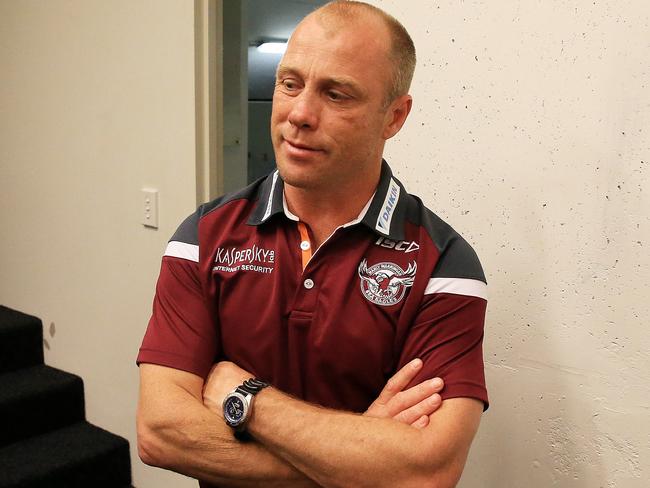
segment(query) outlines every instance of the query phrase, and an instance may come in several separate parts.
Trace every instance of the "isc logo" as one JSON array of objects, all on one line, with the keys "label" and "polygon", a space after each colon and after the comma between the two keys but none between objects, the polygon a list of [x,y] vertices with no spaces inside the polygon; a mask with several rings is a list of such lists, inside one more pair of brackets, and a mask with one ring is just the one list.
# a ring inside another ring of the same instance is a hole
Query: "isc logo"
[{"label": "isc logo", "polygon": [[374,244],[389,249],[393,249],[407,253],[413,252],[419,249],[419,245],[413,241],[395,241],[384,237],[380,237]]}]

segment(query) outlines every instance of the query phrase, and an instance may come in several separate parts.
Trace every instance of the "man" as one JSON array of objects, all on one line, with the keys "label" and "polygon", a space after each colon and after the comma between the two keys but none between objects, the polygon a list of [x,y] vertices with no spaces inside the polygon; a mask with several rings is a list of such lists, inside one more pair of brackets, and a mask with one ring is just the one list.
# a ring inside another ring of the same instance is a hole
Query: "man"
[{"label": "man", "polygon": [[278,171],[241,191],[205,205],[183,223],[168,245],[158,282],[153,314],[138,359],[141,369],[141,395],[138,414],[139,453],[145,463],[177,471],[218,486],[451,487],[457,484],[486,402],[481,348],[485,307],[485,279],[475,254],[464,240],[405,190],[381,159],[385,142],[400,130],[413,104],[408,92],[416,57],[411,39],[399,23],[380,10],[359,2],[333,2],[312,13],[299,24],[278,67],[271,126]]}]

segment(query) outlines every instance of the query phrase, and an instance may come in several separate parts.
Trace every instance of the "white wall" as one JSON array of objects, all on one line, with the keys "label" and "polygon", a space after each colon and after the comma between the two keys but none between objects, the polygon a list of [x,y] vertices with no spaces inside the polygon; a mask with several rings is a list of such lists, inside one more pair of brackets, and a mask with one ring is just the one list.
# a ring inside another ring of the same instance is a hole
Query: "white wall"
[{"label": "white wall", "polygon": [[419,57],[413,88],[414,110],[402,133],[388,146],[387,157],[410,192],[421,195],[427,204],[464,234],[478,251],[488,276],[490,297],[485,346],[491,407],[485,415],[461,485],[465,488],[507,487],[646,488],[650,477],[650,336],[648,332],[650,263],[650,9],[646,0],[614,1],[408,1],[374,1],[401,20],[414,37]]},{"label": "white wall", "polygon": [[[194,57],[194,4],[190,1],[133,1],[129,0],[0,1],[0,303],[42,317],[45,330],[47,364],[81,375],[85,383],[88,420],[129,439],[136,487],[197,486],[194,482],[145,466],[137,458],[134,418],[137,398],[138,374],[134,361],[150,312],[154,286],[165,244],[180,220],[195,209]],[[140,223],[140,189],[145,186],[160,189],[160,230],[145,229]]]}]

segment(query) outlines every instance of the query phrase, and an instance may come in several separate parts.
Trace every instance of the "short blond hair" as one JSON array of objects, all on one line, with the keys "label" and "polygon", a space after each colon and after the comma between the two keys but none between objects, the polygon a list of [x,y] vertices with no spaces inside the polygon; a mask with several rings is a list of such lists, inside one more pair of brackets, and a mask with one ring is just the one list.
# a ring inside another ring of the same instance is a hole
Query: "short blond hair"
[{"label": "short blond hair", "polygon": [[334,0],[315,10],[313,14],[321,16],[332,16],[338,22],[348,22],[359,14],[371,14],[382,20],[389,32],[390,38],[390,49],[388,55],[393,67],[392,79],[387,91],[385,103],[387,105],[400,96],[408,93],[412,80],[416,63],[416,55],[414,43],[405,27],[394,17],[382,10],[365,2],[349,0]]}]

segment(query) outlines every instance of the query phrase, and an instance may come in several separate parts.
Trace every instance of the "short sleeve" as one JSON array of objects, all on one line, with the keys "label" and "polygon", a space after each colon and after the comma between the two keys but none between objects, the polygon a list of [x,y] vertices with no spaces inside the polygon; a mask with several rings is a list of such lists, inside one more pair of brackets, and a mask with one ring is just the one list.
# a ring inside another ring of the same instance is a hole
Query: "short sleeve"
[{"label": "short sleeve", "polygon": [[416,358],[422,359],[423,367],[413,381],[412,386],[432,377],[440,377],[446,382],[441,394],[442,398],[467,397],[478,399],[484,403],[484,410],[489,406],[485,379],[482,347],[487,303],[487,287],[482,268],[474,251],[457,233],[445,250],[428,282],[417,313],[404,343],[399,362],[399,368]]},{"label": "short sleeve", "polygon": [[199,276],[198,245],[192,237],[195,233],[186,228],[196,223],[190,218],[183,223],[168,245],[162,260],[161,268],[156,287],[152,313],[137,359],[137,364],[151,363],[183,370],[205,378],[215,360],[220,353],[220,339],[215,316],[208,305]]},{"label": "short sleeve", "polygon": [[485,410],[489,406],[485,383],[482,347],[485,314],[487,303],[483,298],[446,293],[438,293],[427,296],[405,342],[399,362],[399,369],[414,358],[421,358],[424,365],[410,386],[431,378],[440,377],[446,382],[441,394],[442,398],[466,397],[475,398],[483,402]]}]

